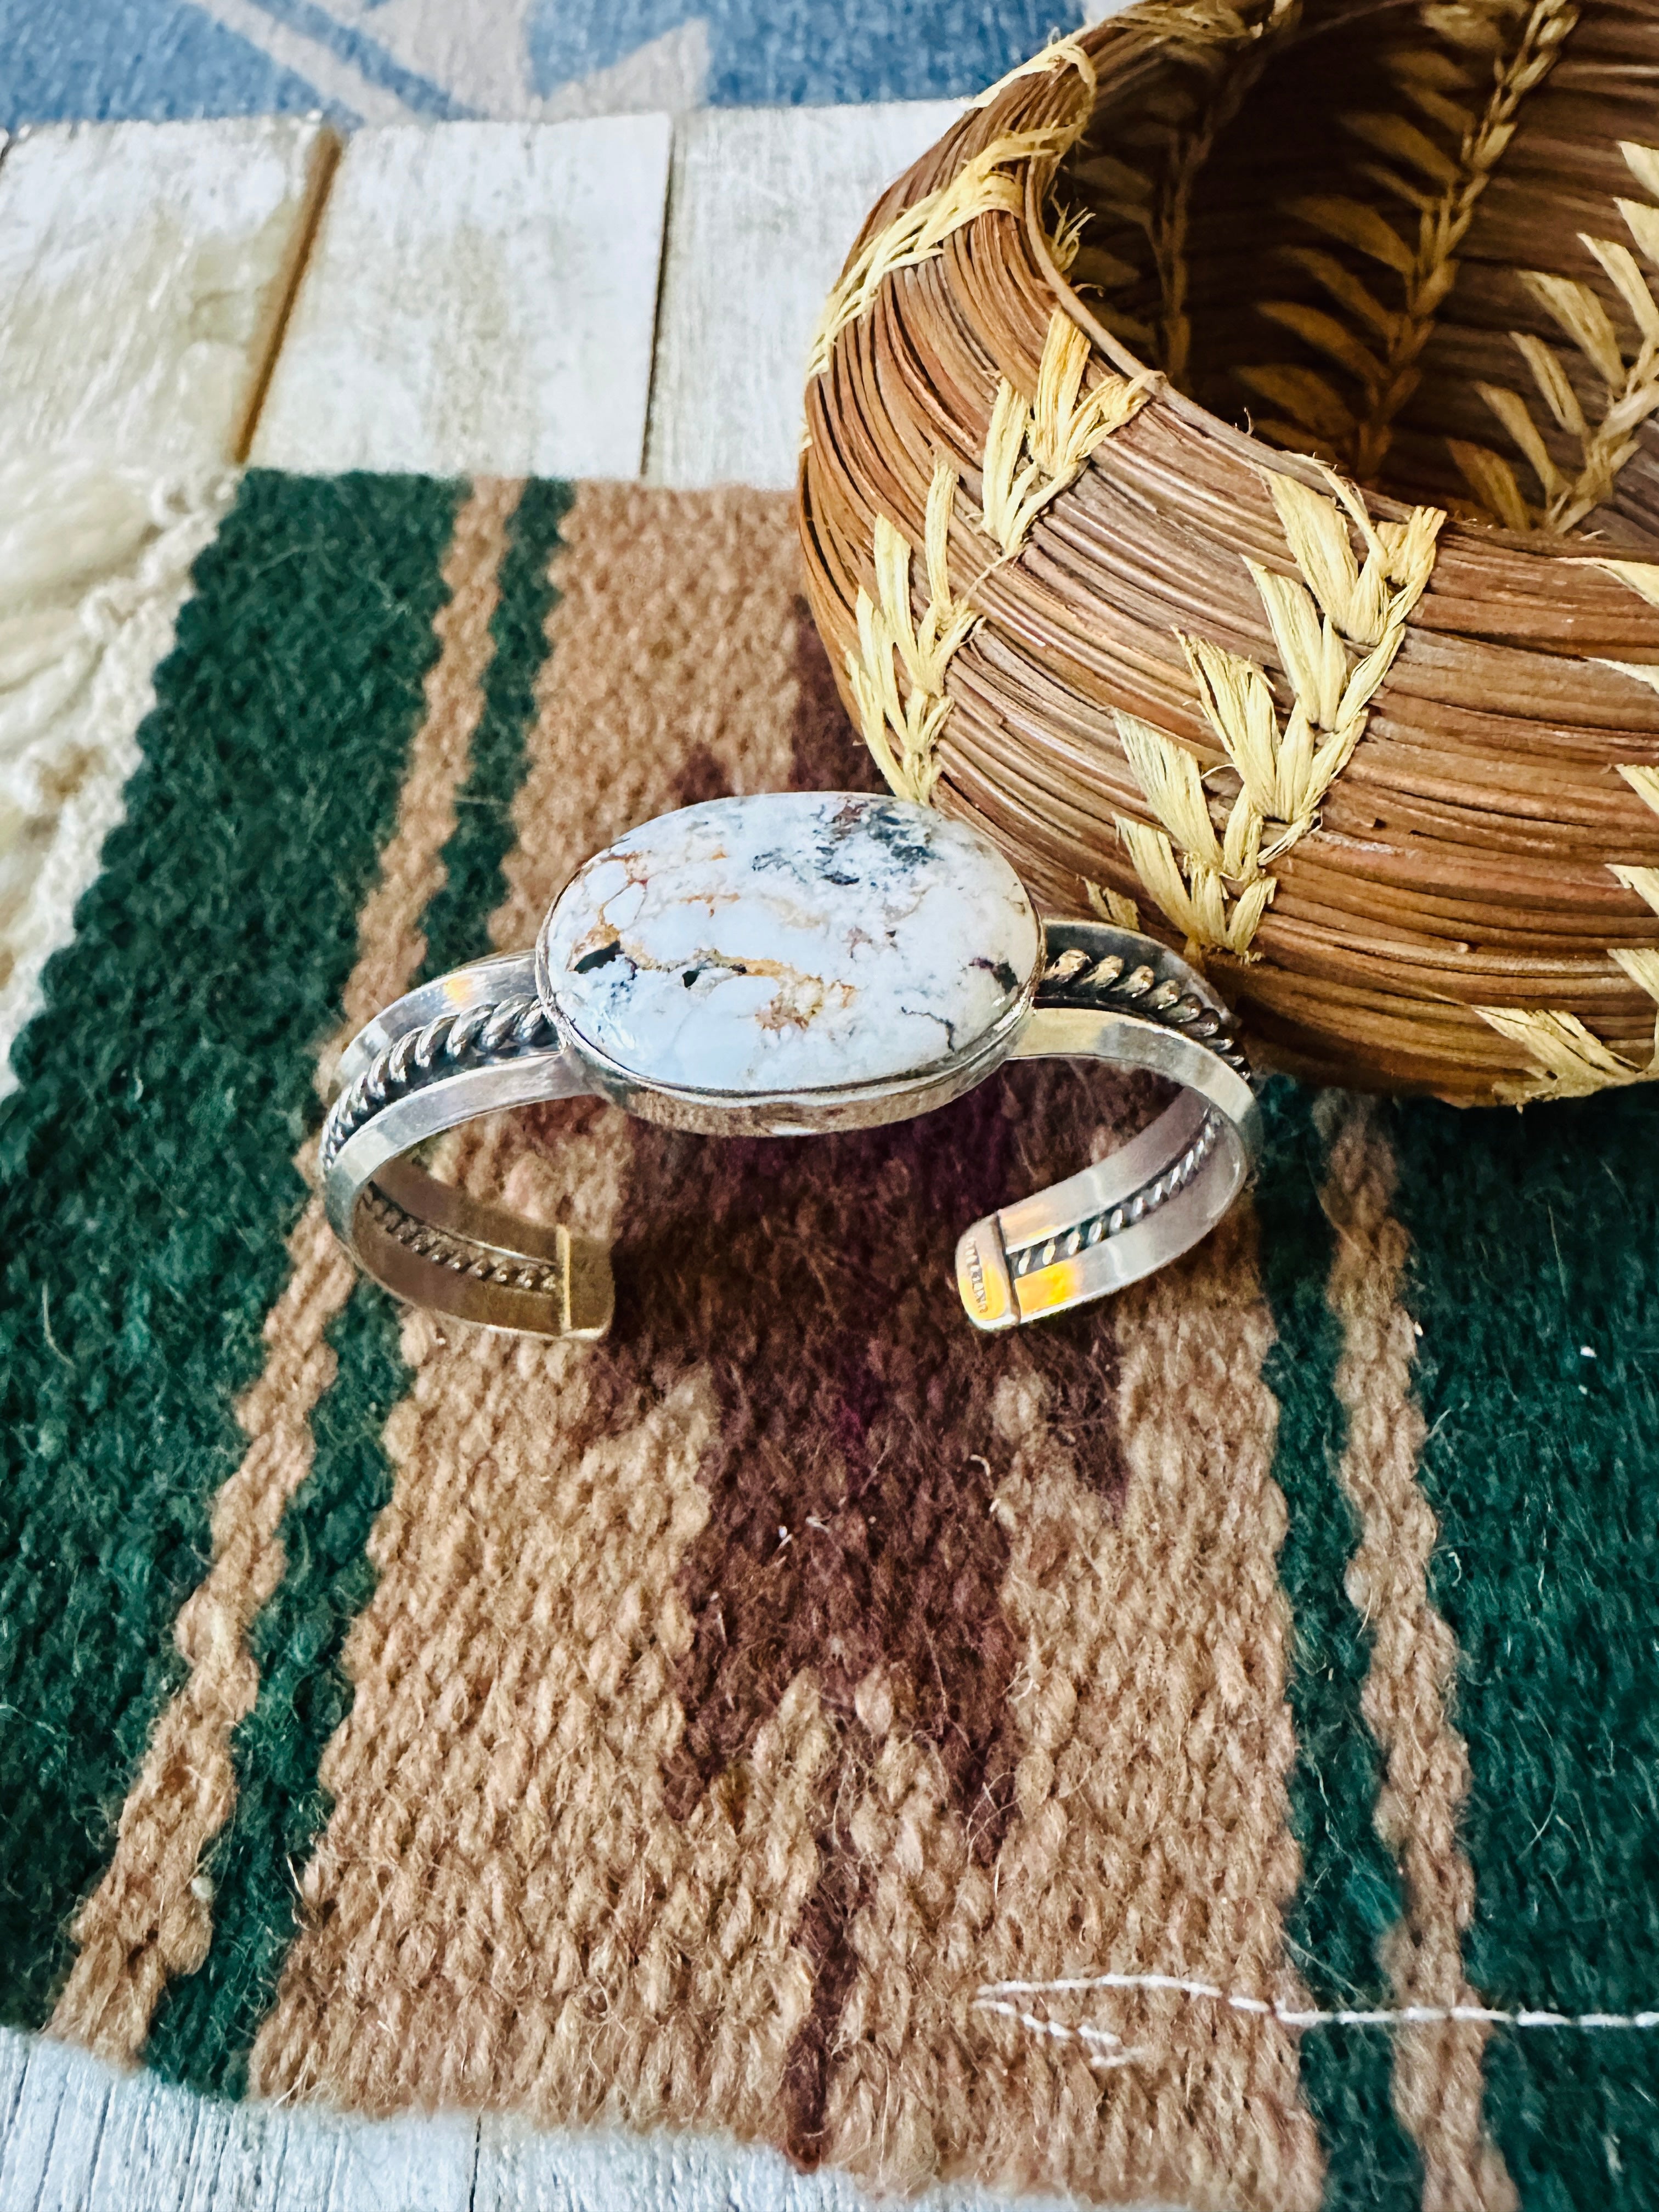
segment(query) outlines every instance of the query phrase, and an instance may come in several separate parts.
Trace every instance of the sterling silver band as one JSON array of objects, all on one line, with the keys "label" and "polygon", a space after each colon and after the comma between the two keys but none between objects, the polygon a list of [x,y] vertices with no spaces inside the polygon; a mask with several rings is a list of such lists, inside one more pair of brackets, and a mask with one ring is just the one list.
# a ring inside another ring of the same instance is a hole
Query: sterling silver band
[{"label": "sterling silver band", "polygon": [[[486,958],[410,992],[368,1024],[343,1054],[320,1146],[325,1200],[332,1227],[364,1269],[403,1299],[494,1328],[550,1336],[598,1337],[609,1326],[614,1295],[605,1247],[482,1203],[427,1174],[408,1157],[429,1139],[495,1109],[586,1094],[619,1096],[538,992],[533,953]],[[1181,1095],[1145,1131],[1109,1158],[969,1226],[957,1248],[957,1285],[969,1319],[982,1330],[1008,1328],[1095,1299],[1148,1274],[1194,1245],[1224,1213],[1249,1176],[1259,1147],[1260,1120],[1247,1066],[1224,1005],[1182,960],[1152,940],[1096,922],[1050,923],[1041,976],[1033,1000],[1003,1058],[1072,1058],[1151,1071],[1182,1085]],[[690,1127],[720,1127],[720,1101],[629,1090],[623,1101],[635,1114]],[[901,1118],[909,1110],[900,1091],[811,1107],[844,1127]],[[780,1132],[805,1126],[799,1110],[779,1112]]]},{"label": "sterling silver band", "polygon": [[1007,1329],[1099,1298],[1154,1272],[1197,1243],[1224,1214],[1250,1176],[1261,1146],[1261,1120],[1246,1060],[1224,1005],[1180,957],[1150,939],[1101,924],[1055,922],[1048,927],[1044,970],[1031,1013],[1009,1057],[1090,1060],[1156,1073],[1182,1086],[1177,1099],[1128,1144],[1098,1164],[969,1226],[957,1249],[957,1286],[969,1317],[983,1330]]},{"label": "sterling silver band", "polygon": [[489,957],[409,993],[368,1023],[343,1054],[320,1148],[324,1195],[331,1225],[362,1267],[400,1298],[462,1319],[522,1334],[598,1338],[609,1328],[614,1298],[605,1247],[473,1200],[416,1167],[406,1156],[432,1138],[498,1109],[587,1094],[594,1085],[537,996],[533,953]]}]

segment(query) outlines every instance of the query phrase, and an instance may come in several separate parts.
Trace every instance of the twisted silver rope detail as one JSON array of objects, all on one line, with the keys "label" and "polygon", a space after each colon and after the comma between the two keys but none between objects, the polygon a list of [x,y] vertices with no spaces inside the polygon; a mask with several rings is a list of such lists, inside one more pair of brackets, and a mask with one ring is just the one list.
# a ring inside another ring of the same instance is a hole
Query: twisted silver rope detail
[{"label": "twisted silver rope detail", "polygon": [[1213,1149],[1220,1133],[1220,1118],[1213,1112],[1207,1114],[1195,1138],[1179,1158],[1126,1200],[1084,1219],[1067,1231],[1008,1252],[1012,1273],[1017,1278],[1075,1255],[1080,1251],[1136,1224],[1186,1187]]},{"label": "twisted silver rope detail", "polygon": [[1254,1080],[1248,1060],[1223,1017],[1172,978],[1159,983],[1154,969],[1144,963],[1132,967],[1124,957],[1112,953],[1097,960],[1085,951],[1073,948],[1060,951],[1044,969],[1036,1002],[1040,1006],[1105,1003],[1118,1005],[1139,1016],[1195,1036],[1247,1083]]},{"label": "twisted silver rope detail", "polygon": [[326,1170],[350,1137],[387,1103],[441,1075],[517,1057],[523,1050],[557,1048],[560,1032],[537,996],[522,995],[471,1007],[459,1014],[443,1013],[419,1030],[409,1032],[383,1050],[355,1084],[334,1102],[325,1120],[321,1145],[321,1165]]}]

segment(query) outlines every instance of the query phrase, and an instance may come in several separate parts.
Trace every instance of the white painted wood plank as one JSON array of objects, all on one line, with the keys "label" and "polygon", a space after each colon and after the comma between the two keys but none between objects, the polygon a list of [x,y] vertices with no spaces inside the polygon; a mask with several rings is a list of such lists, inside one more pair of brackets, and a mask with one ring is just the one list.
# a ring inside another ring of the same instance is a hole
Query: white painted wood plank
[{"label": "white painted wood plank", "polygon": [[8,2212],[82,2212],[96,2161],[115,2083],[112,2069],[92,2064],[82,2053],[52,2041],[34,2040],[29,2045],[21,2097],[0,2155],[0,2204]]},{"label": "white painted wood plank", "polygon": [[0,2032],[0,2160],[3,2159],[4,2146],[9,2137],[12,2124],[21,2100],[27,2063],[28,2045],[21,2035]]},{"label": "white painted wood plank", "polygon": [[[876,2212],[872,2199],[846,2176],[830,2170],[801,2175],[775,2151],[714,2134],[562,2129],[540,2133],[512,2118],[442,2114],[369,2123],[313,2108],[218,2103],[141,2074],[120,2074],[74,2048],[0,2031],[0,2207],[6,2212]],[[1012,2200],[973,2189],[946,2186],[914,2199],[914,2212],[1068,2212],[1050,2197]],[[21,2086],[9,2111],[7,2083]]]},{"label": "white painted wood plank", "polygon": [[[369,2212],[370,2207],[396,2208],[396,2212],[471,2212],[477,2148],[477,2121],[471,2116],[445,2113],[345,2126],[339,2130],[344,2151],[327,2204],[327,2212]],[[284,2195],[271,2212],[313,2212],[298,2196]]]},{"label": "white painted wood plank", "polygon": [[[561,2130],[537,2133],[513,2118],[486,2115],[481,2124],[477,2172],[470,2212],[613,2212],[625,2205],[634,2212],[874,2212],[878,2203],[845,2174],[828,2167],[803,2174],[777,2151],[717,2134],[659,2131],[640,2136],[619,2130]],[[910,2212],[1078,2212],[1075,2204],[1045,2197],[1013,2199],[971,2187],[947,2186],[931,2190],[907,2201]]]},{"label": "white painted wood plank", "polygon": [[647,469],[650,482],[689,489],[728,481],[784,489],[795,481],[806,352],[822,305],[868,211],[885,186],[940,137],[961,112],[960,102],[938,101],[815,109],[710,110],[682,118],[677,134]]},{"label": "white painted wood plank", "polygon": [[84,2212],[469,2212],[477,2159],[477,2122],[466,2115],[410,2116],[372,2124],[318,2112],[216,2102],[141,2075],[118,2083],[109,2108]]},{"label": "white painted wood plank", "polygon": [[112,2094],[97,2156],[83,2202],[85,2212],[136,2212],[136,2208],[185,2208],[191,2203],[242,2212],[240,2200],[218,2189],[221,2161],[234,2126],[234,2111],[141,2074],[118,2080]]},{"label": "white painted wood plank", "polygon": [[672,125],[664,116],[628,116],[548,125],[469,123],[365,130],[352,139],[336,178],[269,389],[252,454],[256,463],[309,473],[367,468],[439,474],[488,473],[635,477],[641,467]]},{"label": "white painted wood plank", "polygon": [[316,120],[257,118],[211,123],[57,126],[21,132],[0,164],[0,448],[14,454],[47,448],[98,453],[149,466],[210,466],[238,459],[333,149],[332,136]]},{"label": "white painted wood plank", "polygon": [[538,2135],[510,2120],[485,2118],[481,2133],[479,2166],[471,2212],[610,2212],[624,2204],[640,2212],[866,2212],[868,2199],[845,2177],[826,2168],[809,2177],[797,2172],[780,2154],[714,2136],[655,2134],[641,2137],[617,2130],[562,2130]]},{"label": "white painted wood plank", "polygon": [[198,2148],[173,2194],[133,2195],[125,2200],[124,2212],[337,2212],[343,2202],[349,2212],[357,2212],[356,2200],[340,2197],[341,2182],[349,2167],[349,2137],[354,2124],[325,2113],[295,2112],[275,2106],[243,2104],[215,2107],[215,2126],[223,2131],[210,2158]]},{"label": "white painted wood plank", "polygon": [[[144,2073],[120,2074],[71,2045],[0,2033],[0,2205],[7,2212],[468,2212],[477,2159],[477,2122],[468,2115],[413,2116],[374,2124],[321,2112],[207,2100]],[[15,2073],[18,2092],[14,2105],[5,2089]]]}]

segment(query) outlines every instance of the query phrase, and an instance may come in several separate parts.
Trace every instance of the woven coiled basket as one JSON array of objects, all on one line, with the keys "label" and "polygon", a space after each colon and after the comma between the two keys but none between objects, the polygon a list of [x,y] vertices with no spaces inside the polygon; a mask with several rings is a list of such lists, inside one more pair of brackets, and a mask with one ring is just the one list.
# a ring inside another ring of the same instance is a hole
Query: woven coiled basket
[{"label": "woven coiled basket", "polygon": [[1052,911],[1104,913],[1184,946],[1246,1014],[1262,1058],[1313,1077],[1481,1102],[1571,1096],[1659,1075],[1659,7],[1566,1],[1412,6],[1361,0],[1154,3],[1049,49],[988,93],[876,207],[826,308],[809,379],[799,510],[812,604],[847,702],[893,788],[982,825]]}]

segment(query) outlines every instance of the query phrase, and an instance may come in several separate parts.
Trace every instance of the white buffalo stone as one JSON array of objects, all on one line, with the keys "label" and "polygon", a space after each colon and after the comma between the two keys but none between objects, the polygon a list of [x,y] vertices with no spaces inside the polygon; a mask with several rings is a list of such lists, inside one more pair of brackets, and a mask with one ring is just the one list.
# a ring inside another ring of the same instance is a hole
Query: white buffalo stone
[{"label": "white buffalo stone", "polygon": [[586,863],[561,896],[544,930],[543,984],[575,1036],[640,1080],[661,1088],[745,1095],[812,1091],[890,1080],[966,1054],[994,1031],[1020,1000],[1041,956],[1041,929],[1021,882],[1000,854],[969,830],[931,811],[871,795],[805,793],[722,799],[649,821]]}]

